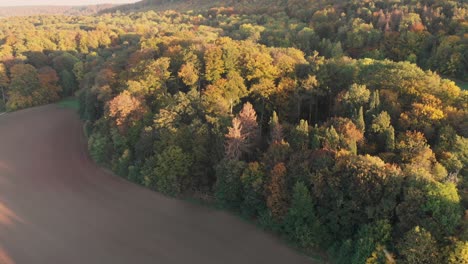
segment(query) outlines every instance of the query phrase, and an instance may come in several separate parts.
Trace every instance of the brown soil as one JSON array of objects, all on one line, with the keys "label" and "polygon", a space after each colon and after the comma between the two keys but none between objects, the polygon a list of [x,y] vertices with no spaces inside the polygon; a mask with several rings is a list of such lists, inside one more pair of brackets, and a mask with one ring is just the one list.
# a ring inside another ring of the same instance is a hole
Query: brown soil
[{"label": "brown soil", "polygon": [[104,171],[91,161],[87,153],[86,142],[82,133],[82,125],[75,112],[53,105],[24,110],[0,116],[0,264],[74,264],[92,264],[195,263],[257,263],[311,263],[311,260],[289,248],[272,236],[228,213],[170,198],[131,183]]}]

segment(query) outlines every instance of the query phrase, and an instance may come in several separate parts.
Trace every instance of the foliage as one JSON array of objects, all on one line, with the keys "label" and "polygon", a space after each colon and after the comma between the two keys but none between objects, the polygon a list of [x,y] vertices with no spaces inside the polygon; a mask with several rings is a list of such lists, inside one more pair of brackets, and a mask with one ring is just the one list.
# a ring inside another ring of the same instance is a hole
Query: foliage
[{"label": "foliage", "polygon": [[421,263],[433,264],[440,263],[440,253],[436,242],[433,238],[431,234],[423,228],[416,226],[416,227],[404,235],[404,236],[397,246],[403,261],[409,264],[417,264]]},{"label": "foliage", "polygon": [[303,183],[299,182],[295,184],[290,207],[284,221],[285,231],[288,236],[302,247],[308,247],[315,246],[325,239],[323,236],[323,231],[316,215],[315,208],[312,198],[306,186]]}]

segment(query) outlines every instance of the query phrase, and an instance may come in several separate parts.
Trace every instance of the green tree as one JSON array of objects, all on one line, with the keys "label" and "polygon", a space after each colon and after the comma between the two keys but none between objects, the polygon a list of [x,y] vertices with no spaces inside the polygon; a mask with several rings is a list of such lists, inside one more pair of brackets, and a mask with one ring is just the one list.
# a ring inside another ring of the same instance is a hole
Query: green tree
[{"label": "green tree", "polygon": [[265,174],[262,167],[260,163],[256,162],[253,162],[248,164],[241,176],[243,199],[241,206],[241,209],[244,214],[248,216],[257,216],[266,209],[266,205],[264,197]]},{"label": "green tree", "polygon": [[156,166],[154,170],[155,184],[158,190],[170,196],[178,195],[185,191],[190,184],[190,170],[193,161],[191,156],[183,151],[182,149],[177,146],[170,146],[157,156]]},{"label": "green tree", "polygon": [[235,160],[224,160],[216,166],[216,182],[214,188],[214,193],[216,200],[220,206],[224,208],[228,208],[235,209],[239,208],[242,202],[242,187],[241,176],[246,166],[244,162]]},{"label": "green tree", "polygon": [[302,182],[299,182],[294,185],[291,205],[284,219],[284,228],[290,239],[299,244],[300,246],[305,248],[315,246],[325,239],[323,232],[323,229],[316,215],[314,203],[308,189]]},{"label": "green tree", "polygon": [[294,150],[298,151],[302,150],[302,151],[307,149],[309,145],[309,129],[308,122],[305,120],[300,120],[299,124],[291,131],[291,134],[289,140],[291,146]]},{"label": "green tree", "polygon": [[460,205],[460,198],[455,184],[450,182],[442,183],[435,182],[426,186],[427,197],[422,209],[427,214],[431,216],[431,217],[425,219],[424,224],[427,230],[430,230],[433,235],[440,237],[453,234],[461,220],[462,212]]},{"label": "green tree", "polygon": [[360,228],[356,236],[354,247],[355,247],[354,253],[351,259],[351,263],[355,264],[366,263],[369,258],[372,258],[373,253],[378,255],[379,248],[384,247],[387,243],[391,241],[391,237],[392,227],[388,220],[382,220],[377,222],[365,225]]},{"label": "green tree", "polygon": [[439,248],[436,241],[435,241],[430,232],[427,231],[423,228],[417,226],[405,234],[402,240],[397,244],[397,248],[401,256],[404,263],[413,264],[440,264],[440,255]]},{"label": "green tree", "polygon": [[94,161],[95,161],[100,164],[105,164],[109,162],[109,157],[111,152],[111,148],[112,148],[110,140],[107,136],[103,135],[100,133],[94,133],[92,134],[88,141],[88,146],[90,153],[90,154]]}]

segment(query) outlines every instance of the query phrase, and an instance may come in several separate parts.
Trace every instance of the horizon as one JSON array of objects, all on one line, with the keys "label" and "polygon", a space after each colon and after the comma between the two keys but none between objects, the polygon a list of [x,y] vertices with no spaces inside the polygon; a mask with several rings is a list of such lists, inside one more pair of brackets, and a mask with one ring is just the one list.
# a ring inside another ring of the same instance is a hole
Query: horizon
[{"label": "horizon", "polygon": [[17,7],[40,6],[87,6],[91,5],[110,4],[126,4],[135,3],[141,0],[70,0],[65,2],[57,0],[38,0],[40,1],[34,0],[0,0],[0,7]]}]

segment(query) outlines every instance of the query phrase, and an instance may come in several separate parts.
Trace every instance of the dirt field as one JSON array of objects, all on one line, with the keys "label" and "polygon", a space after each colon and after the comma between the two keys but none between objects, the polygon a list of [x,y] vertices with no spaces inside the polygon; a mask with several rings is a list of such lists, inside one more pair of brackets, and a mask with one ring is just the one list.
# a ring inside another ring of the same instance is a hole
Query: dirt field
[{"label": "dirt field", "polygon": [[72,110],[62,109],[55,105],[43,106],[0,116],[0,264],[74,264],[92,264],[195,263],[209,264],[239,263],[312,263],[312,261],[290,249],[271,235],[264,233],[254,226],[224,212],[217,211],[175,199],[168,198],[105,172],[92,162],[87,154],[86,145],[78,117]]}]

